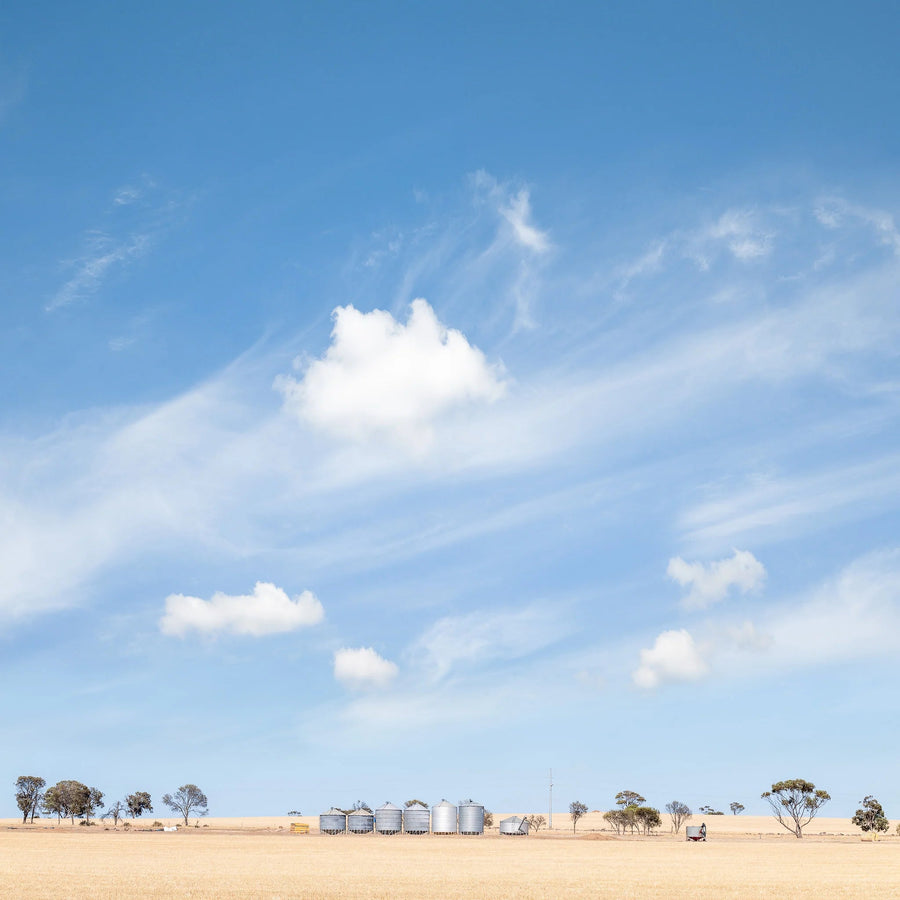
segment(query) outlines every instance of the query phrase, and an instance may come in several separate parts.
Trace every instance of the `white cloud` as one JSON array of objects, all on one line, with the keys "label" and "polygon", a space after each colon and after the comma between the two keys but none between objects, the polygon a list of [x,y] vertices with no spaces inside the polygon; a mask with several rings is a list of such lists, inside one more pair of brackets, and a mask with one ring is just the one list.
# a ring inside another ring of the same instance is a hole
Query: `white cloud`
[{"label": "white cloud", "polygon": [[113,201],[114,204],[119,206],[128,205],[141,198],[142,194],[141,189],[130,185],[126,185],[116,191]]},{"label": "white cloud", "polygon": [[[840,663],[863,661],[870,664],[883,659],[895,659],[900,649],[900,550],[873,552],[857,559],[837,574],[802,594],[785,598],[761,608],[756,615],[757,621],[730,622],[721,618],[710,618],[696,626],[697,644],[694,648],[684,639],[684,658],[689,661],[693,652],[701,675],[707,667],[716,675],[748,678],[767,677],[794,670],[819,668]],[[654,659],[644,660],[642,651],[642,669],[634,674],[635,682],[650,687],[664,680]],[[670,647],[671,655],[678,656],[678,647]]]},{"label": "white cloud", "polygon": [[119,336],[109,340],[108,345],[109,349],[114,352],[119,352],[127,348],[135,343],[136,338],[132,336]]},{"label": "white cloud", "polygon": [[701,235],[702,239],[717,242],[723,242],[734,256],[741,261],[748,261],[768,255],[772,248],[773,235],[762,228],[757,222],[754,214],[746,210],[730,210],[725,213]]},{"label": "white cloud", "polygon": [[334,675],[337,680],[352,688],[385,687],[392,682],[398,673],[397,665],[381,656],[370,646],[360,648],[341,648],[334,653]]},{"label": "white cloud", "polygon": [[231,596],[217,591],[209,601],[196,597],[174,594],[165,599],[166,612],[159,622],[162,633],[182,638],[191,630],[204,634],[228,633],[258,637],[271,634],[287,632],[316,624],[322,620],[324,611],[320,601],[308,590],[291,600],[285,591],[270,583],[257,582],[252,594]]},{"label": "white cloud", "polygon": [[498,210],[510,225],[517,240],[521,245],[534,252],[540,254],[545,253],[550,247],[550,243],[546,233],[536,228],[531,222],[531,216],[530,195],[528,189],[522,188],[518,193],[500,206]]},{"label": "white cloud", "polygon": [[771,669],[817,666],[858,659],[871,660],[883,657],[895,657],[900,650],[900,550],[875,552],[859,558],[805,597],[770,607],[762,620],[762,631],[769,636],[765,665]]},{"label": "white cloud", "polygon": [[135,234],[124,240],[116,240],[105,234],[96,234],[91,237],[89,251],[74,263],[75,273],[56,293],[45,307],[45,311],[50,312],[73,303],[98,290],[105,278],[116,265],[124,264],[145,254],[150,246],[150,234]]},{"label": "white cloud", "polygon": [[724,630],[725,641],[734,645],[738,650],[751,651],[767,650],[773,643],[772,635],[759,629],[753,622],[746,620],[740,624],[727,626]]},{"label": "white cloud", "polygon": [[825,227],[834,230],[840,228],[849,221],[861,222],[875,232],[881,244],[891,249],[895,254],[900,255],[900,231],[897,227],[893,214],[885,210],[849,203],[840,198],[830,197],[821,200],[814,210],[814,214],[818,222]]},{"label": "white cloud", "polygon": [[679,519],[684,537],[694,545],[713,546],[739,539],[751,539],[756,542],[772,542],[849,519],[866,517],[877,511],[892,507],[900,489],[900,456],[890,454],[883,457],[853,465],[838,465],[823,471],[776,478],[748,478],[749,484],[701,503],[685,511]]},{"label": "white cloud", "polygon": [[731,557],[706,564],[698,562],[688,563],[679,556],[669,560],[667,574],[683,587],[690,586],[690,593],[681,601],[687,609],[701,609],[724,600],[733,587],[745,594],[762,586],[766,577],[766,569],[750,552],[735,549]]},{"label": "white cloud", "polygon": [[440,679],[460,664],[475,664],[498,659],[509,660],[523,657],[556,641],[569,630],[562,618],[558,607],[531,605],[524,608],[485,612],[480,611],[461,616],[441,618],[417,639],[410,651],[411,658],[434,679]]},{"label": "white cloud", "polygon": [[530,191],[525,187],[521,187],[514,194],[508,184],[501,183],[491,174],[483,170],[479,170],[471,175],[471,181],[476,191],[487,197],[498,213],[510,227],[509,232],[517,245],[536,255],[543,255],[552,247],[546,232],[533,225],[530,196]]},{"label": "white cloud", "polygon": [[491,402],[500,398],[506,390],[501,366],[489,364],[482,352],[470,344],[460,331],[443,326],[426,300],[413,300],[406,325],[396,321],[390,313],[379,309],[365,314],[350,306],[335,309],[331,344],[324,357],[311,362],[301,380],[285,376],[277,379],[276,385],[284,394],[286,406],[317,429],[345,439],[360,441],[386,435],[420,452],[431,444],[434,420],[451,409],[474,402]]},{"label": "white cloud", "polygon": [[707,674],[708,668],[699,651],[690,633],[683,629],[662,632],[656,639],[652,648],[640,650],[640,665],[632,674],[633,681],[638,687],[650,690],[668,682],[681,682],[698,680]]}]

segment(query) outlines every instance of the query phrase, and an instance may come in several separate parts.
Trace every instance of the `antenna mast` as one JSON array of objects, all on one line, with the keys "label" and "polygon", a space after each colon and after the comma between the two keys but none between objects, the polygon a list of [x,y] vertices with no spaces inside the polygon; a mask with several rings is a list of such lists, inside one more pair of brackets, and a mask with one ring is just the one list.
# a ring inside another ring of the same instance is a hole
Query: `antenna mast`
[{"label": "antenna mast", "polygon": [[549,788],[549,821],[548,830],[552,830],[552,795],[553,787],[552,768],[550,769]]}]

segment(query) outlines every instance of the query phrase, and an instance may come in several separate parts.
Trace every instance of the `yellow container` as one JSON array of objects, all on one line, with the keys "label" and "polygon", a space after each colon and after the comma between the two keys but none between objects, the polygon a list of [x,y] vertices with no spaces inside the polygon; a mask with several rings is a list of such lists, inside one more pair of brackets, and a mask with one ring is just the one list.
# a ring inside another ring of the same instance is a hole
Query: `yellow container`
[{"label": "yellow container", "polygon": [[309,834],[310,825],[306,823],[296,822],[291,822],[290,829],[291,833]]}]

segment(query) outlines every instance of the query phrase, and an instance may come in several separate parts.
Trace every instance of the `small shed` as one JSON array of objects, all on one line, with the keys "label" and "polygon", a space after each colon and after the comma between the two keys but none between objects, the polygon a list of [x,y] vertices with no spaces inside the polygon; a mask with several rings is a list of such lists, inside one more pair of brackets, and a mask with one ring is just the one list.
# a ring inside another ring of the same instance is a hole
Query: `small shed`
[{"label": "small shed", "polygon": [[529,821],[524,817],[513,816],[500,820],[499,833],[502,835],[527,835],[529,832]]}]

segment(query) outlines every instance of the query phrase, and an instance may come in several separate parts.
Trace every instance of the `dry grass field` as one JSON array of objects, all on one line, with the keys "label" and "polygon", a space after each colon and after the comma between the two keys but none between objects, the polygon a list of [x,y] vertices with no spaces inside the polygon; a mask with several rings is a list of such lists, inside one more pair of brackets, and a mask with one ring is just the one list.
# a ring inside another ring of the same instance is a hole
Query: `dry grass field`
[{"label": "dry grass field", "polygon": [[589,815],[579,825],[579,835],[574,837],[566,817],[560,816],[553,834],[502,839],[495,833],[480,837],[291,835],[286,828],[288,818],[200,820],[209,827],[183,829],[176,833],[77,827],[22,826],[9,819],[0,824],[0,896],[99,898],[142,897],[227,898],[553,898],[808,898],[900,898],[900,839],[866,840],[844,820],[817,819],[802,842],[776,833],[771,819],[745,816],[709,818],[710,842],[693,845],[671,835],[619,839],[599,830],[599,816]]}]

